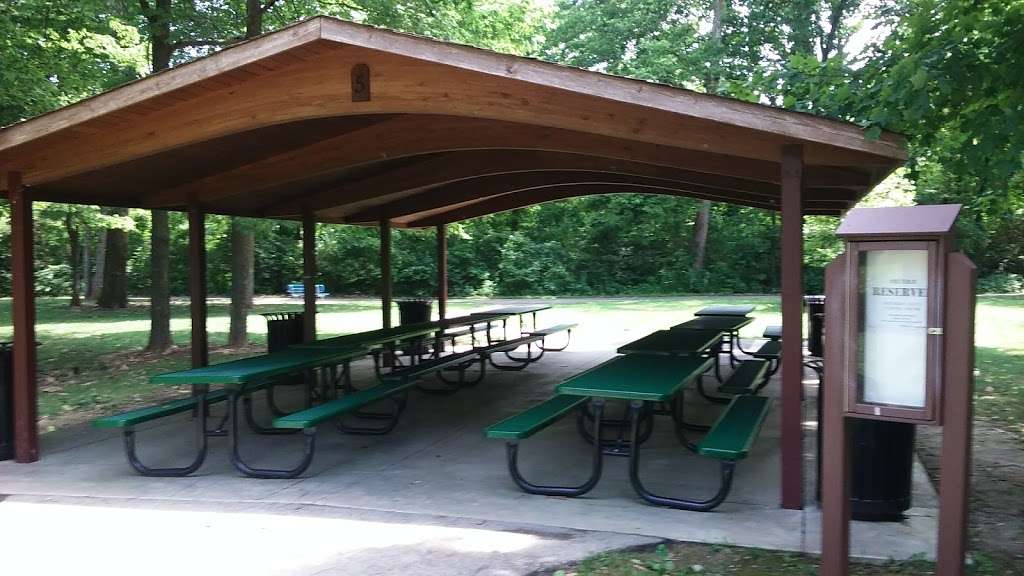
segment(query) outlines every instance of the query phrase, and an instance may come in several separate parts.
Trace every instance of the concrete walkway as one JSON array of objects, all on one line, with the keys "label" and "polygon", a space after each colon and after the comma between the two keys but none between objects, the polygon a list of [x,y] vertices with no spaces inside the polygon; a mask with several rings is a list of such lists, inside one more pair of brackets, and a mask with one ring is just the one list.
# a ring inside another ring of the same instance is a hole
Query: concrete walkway
[{"label": "concrete walkway", "polygon": [[[812,552],[819,546],[819,516],[811,501],[804,512],[779,509],[779,411],[774,409],[749,458],[738,464],[734,488],[726,503],[710,514],[651,507],[639,501],[628,481],[625,459],[608,459],[601,484],[586,497],[574,499],[531,496],[518,491],[507,475],[503,443],[483,438],[483,427],[548,397],[556,383],[609,357],[617,341],[635,336],[616,333],[599,347],[584,344],[553,354],[521,373],[490,373],[483,384],[446,398],[413,393],[405,416],[393,434],[374,437],[341,436],[326,426],[319,431],[317,457],[305,477],[294,480],[258,480],[240,476],[229,464],[226,441],[213,438],[206,465],[193,477],[176,479],[142,478],[128,469],[117,433],[80,427],[44,435],[44,458],[34,465],[0,464],[0,536],[6,561],[42,563],[53,569],[39,572],[127,573],[142,563],[154,563],[147,573],[235,574],[525,574],[608,549],[648,544],[668,539]],[[885,559],[934,554],[935,495],[918,465],[913,508],[903,523],[853,524],[852,553],[858,557]],[[718,481],[718,464],[681,450],[667,422],[662,421],[646,447],[642,473],[655,492],[691,496],[710,495]],[[569,418],[522,444],[522,466],[528,477],[546,482],[571,481],[589,469],[589,454]],[[165,421],[138,434],[143,460],[172,466],[188,460],[192,431],[186,415]],[[298,456],[299,438],[248,436],[244,450],[256,465],[288,465]],[[807,387],[809,497],[813,498],[813,445],[814,386]],[[710,423],[720,409],[692,398],[687,417]],[[369,366],[361,365],[356,382],[369,382]],[[777,381],[766,392],[777,397]]]}]

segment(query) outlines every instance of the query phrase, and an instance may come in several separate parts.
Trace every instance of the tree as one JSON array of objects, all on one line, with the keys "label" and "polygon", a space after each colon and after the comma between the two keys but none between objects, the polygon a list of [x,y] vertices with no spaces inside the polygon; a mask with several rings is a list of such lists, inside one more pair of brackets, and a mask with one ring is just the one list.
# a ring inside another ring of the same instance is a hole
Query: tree
[{"label": "tree", "polygon": [[[106,244],[102,286],[97,302],[97,306],[108,309],[121,308],[127,308],[127,278],[126,267],[128,259],[128,241],[126,229],[121,227],[109,227],[106,232]],[[107,209],[107,215],[118,217],[127,218],[129,213],[127,209],[119,208]]]}]

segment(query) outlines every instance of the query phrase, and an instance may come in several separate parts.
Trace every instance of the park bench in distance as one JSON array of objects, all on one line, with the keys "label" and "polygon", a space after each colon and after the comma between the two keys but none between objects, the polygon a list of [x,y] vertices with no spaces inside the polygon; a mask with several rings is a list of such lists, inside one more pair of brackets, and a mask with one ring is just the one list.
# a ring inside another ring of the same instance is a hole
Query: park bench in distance
[{"label": "park bench in distance", "polygon": [[[300,298],[304,296],[305,292],[304,284],[300,283],[292,283],[287,285],[286,292],[289,297],[296,298]],[[316,298],[322,298],[328,296],[326,289],[324,284],[315,284]]]}]

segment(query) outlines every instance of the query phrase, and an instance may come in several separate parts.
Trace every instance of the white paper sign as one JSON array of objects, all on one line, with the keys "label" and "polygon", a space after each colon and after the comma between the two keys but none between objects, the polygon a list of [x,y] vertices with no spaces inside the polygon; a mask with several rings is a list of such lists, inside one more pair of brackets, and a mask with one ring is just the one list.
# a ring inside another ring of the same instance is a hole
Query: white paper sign
[{"label": "white paper sign", "polygon": [[924,408],[926,387],[928,254],[927,250],[874,250],[861,253],[866,257],[861,261],[862,283],[863,336],[861,347],[862,401],[870,403],[886,404]]}]

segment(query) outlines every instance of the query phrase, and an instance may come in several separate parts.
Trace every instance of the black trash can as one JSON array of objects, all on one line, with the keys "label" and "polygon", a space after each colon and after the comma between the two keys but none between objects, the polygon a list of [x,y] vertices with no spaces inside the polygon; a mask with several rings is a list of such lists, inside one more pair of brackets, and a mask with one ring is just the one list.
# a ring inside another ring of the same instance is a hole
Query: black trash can
[{"label": "black trash can", "polygon": [[850,444],[851,456],[851,515],[853,519],[871,521],[899,521],[903,519],[903,512],[911,506],[912,475],[914,452],[915,424],[854,418],[852,423]]},{"label": "black trash can", "polygon": [[13,353],[12,342],[0,342],[0,461],[14,458],[14,442],[13,387]]},{"label": "black trash can", "polygon": [[824,357],[824,346],[825,296],[821,295],[808,295],[803,298],[808,310],[809,327],[808,342],[808,350],[811,356],[822,358]]},{"label": "black trash can", "polygon": [[[396,301],[399,309],[399,325],[407,325],[423,323],[431,321],[432,305],[432,299],[415,299],[409,298]],[[418,336],[404,341],[401,347],[406,354],[415,355],[422,355],[429,352],[425,336]]]},{"label": "black trash can", "polygon": [[293,344],[301,343],[303,340],[304,312],[278,312],[261,314],[267,320],[267,345],[268,353],[278,352]]},{"label": "black trash can", "polygon": [[[899,521],[903,519],[903,512],[911,506],[912,478],[914,456],[915,424],[871,420],[862,418],[853,418],[850,429],[849,448],[851,455],[851,475],[849,482],[851,501],[851,517],[856,520],[873,521]],[[823,332],[825,320],[824,308],[825,296],[808,296],[804,298],[808,306],[810,325],[808,348],[811,355],[823,358]],[[818,403],[818,435],[817,466],[818,472],[817,497],[820,502],[821,472],[821,422],[825,388],[823,380],[819,386]]]},{"label": "black trash can", "polygon": [[432,300],[428,299],[402,299],[396,301],[399,309],[399,319],[400,325],[405,325],[422,323],[431,321],[432,307]]}]

